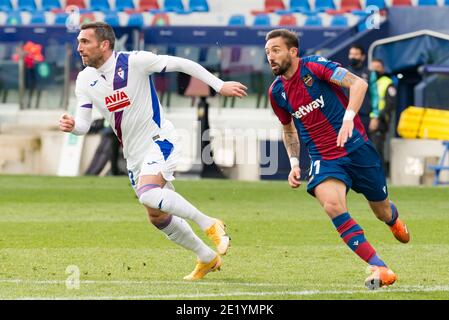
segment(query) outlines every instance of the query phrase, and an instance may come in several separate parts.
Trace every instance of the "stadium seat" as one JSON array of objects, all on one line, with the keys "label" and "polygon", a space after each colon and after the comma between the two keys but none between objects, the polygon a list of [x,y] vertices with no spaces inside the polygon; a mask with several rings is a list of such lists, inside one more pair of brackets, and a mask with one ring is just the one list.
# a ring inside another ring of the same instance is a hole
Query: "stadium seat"
[{"label": "stadium seat", "polygon": [[230,16],[228,23],[229,26],[244,26],[246,25],[245,16],[240,14],[237,14]]},{"label": "stadium seat", "polygon": [[21,16],[20,11],[10,11],[7,16],[6,23],[4,23],[8,26],[17,26],[22,24],[22,20]]},{"label": "stadium seat", "polygon": [[44,11],[34,11],[31,16],[30,24],[34,25],[37,24],[46,24],[46,19]]},{"label": "stadium seat", "polygon": [[86,9],[86,5],[84,0],[67,0],[66,3],[66,9],[69,6],[75,6],[81,9]]},{"label": "stadium seat", "polygon": [[348,20],[346,16],[340,15],[334,15],[331,20],[330,26],[338,26],[347,27],[348,25]]},{"label": "stadium seat", "polygon": [[108,11],[104,16],[104,22],[109,24],[109,25],[113,27],[117,27],[121,25],[120,24],[119,18],[117,12],[113,11]]},{"label": "stadium seat", "polygon": [[61,4],[59,0],[42,0],[41,4],[42,10],[46,11],[50,11],[54,9],[61,9]]},{"label": "stadium seat", "polygon": [[265,0],[264,4],[264,8],[266,12],[274,12],[278,10],[284,10],[286,9],[283,1],[281,0]]},{"label": "stadium seat", "polygon": [[253,26],[270,26],[271,24],[270,17],[266,14],[257,14],[254,19]]},{"label": "stadium seat", "polygon": [[332,16],[337,15],[342,15],[346,14],[346,11],[337,9],[329,9],[325,11],[326,14],[327,12],[327,14]]},{"label": "stadium seat", "polygon": [[169,16],[165,13],[158,13],[154,15],[151,25],[156,26],[163,26],[170,25],[169,18]]},{"label": "stadium seat", "polygon": [[10,0],[0,0],[0,11],[5,12],[13,11],[12,10],[13,8]]},{"label": "stadium seat", "polygon": [[443,141],[444,150],[443,153],[440,158],[438,165],[429,165],[428,168],[435,171],[435,175],[433,185],[435,186],[440,185],[449,184],[448,182],[444,182],[440,180],[440,175],[441,171],[448,170],[449,170],[449,166],[445,164],[447,164],[447,159],[449,159],[449,141]]},{"label": "stadium seat", "polygon": [[141,13],[131,13],[130,15],[129,13],[129,18],[126,26],[142,28],[141,27],[145,24],[144,23],[143,17]]},{"label": "stadium seat", "polygon": [[357,18],[362,18],[364,19],[373,13],[363,9],[361,10],[352,10],[351,13],[353,15],[359,17]]},{"label": "stadium seat", "polygon": [[341,7],[340,9],[344,11],[349,12],[353,10],[360,10],[361,8],[360,1],[358,0],[342,0],[341,3]]},{"label": "stadium seat", "polygon": [[36,4],[34,0],[18,0],[18,9],[22,11],[28,11],[32,12],[36,10]]},{"label": "stadium seat", "polygon": [[93,22],[96,20],[95,17],[96,16],[92,13],[84,13],[80,15],[80,24],[88,23]]},{"label": "stadium seat", "polygon": [[296,26],[297,24],[297,20],[295,16],[290,14],[286,14],[288,15],[282,15],[280,18],[278,25],[281,26]]},{"label": "stadium seat", "polygon": [[68,14],[64,12],[59,12],[61,13],[57,13],[55,16],[54,24],[57,25],[65,25],[66,23],[67,17],[68,19]]},{"label": "stadium seat", "polygon": [[140,0],[139,3],[138,8],[141,12],[148,11],[159,11],[159,5],[157,0]]},{"label": "stadium seat", "polygon": [[304,26],[322,26],[322,20],[320,16],[316,15],[310,15],[309,17],[308,15],[305,21]]},{"label": "stadium seat", "polygon": [[164,0],[164,11],[169,12],[184,12],[184,6],[182,2],[182,0]]},{"label": "stadium seat", "polygon": [[392,0],[392,6],[412,6],[412,4],[411,0]]},{"label": "stadium seat", "polygon": [[315,10],[322,11],[322,12],[328,9],[335,9],[335,5],[333,1],[334,0],[316,0],[315,5]]},{"label": "stadium seat", "polygon": [[95,11],[103,11],[101,12],[109,11],[110,9],[110,5],[108,0],[90,0],[90,10]]},{"label": "stadium seat", "polygon": [[418,6],[437,6],[438,4],[436,0],[418,0]]},{"label": "stadium seat", "polygon": [[290,10],[296,12],[298,12],[309,11],[310,9],[309,1],[307,0],[290,0]]},{"label": "stadium seat", "polygon": [[190,11],[195,12],[207,12],[209,11],[209,7],[207,1],[208,0],[189,0],[189,7]]},{"label": "stadium seat", "polygon": [[367,20],[368,14],[365,12],[363,15],[362,10],[356,15],[359,18],[357,22],[357,28],[358,32],[361,32],[367,29],[368,27]]},{"label": "stadium seat", "polygon": [[118,0],[120,1],[116,1],[115,9],[118,11],[134,10],[134,5],[133,0]]},{"label": "stadium seat", "polygon": [[386,5],[385,0],[366,0],[365,8],[369,6],[375,6],[382,10],[386,8]]}]

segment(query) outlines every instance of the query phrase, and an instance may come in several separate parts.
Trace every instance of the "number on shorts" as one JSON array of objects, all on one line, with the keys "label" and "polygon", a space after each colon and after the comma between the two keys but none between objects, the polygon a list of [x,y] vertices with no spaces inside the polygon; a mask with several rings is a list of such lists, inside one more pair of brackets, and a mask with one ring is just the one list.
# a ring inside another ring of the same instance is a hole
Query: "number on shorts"
[{"label": "number on shorts", "polygon": [[317,160],[313,162],[313,166],[315,167],[315,175],[318,175],[320,170],[320,160]]}]

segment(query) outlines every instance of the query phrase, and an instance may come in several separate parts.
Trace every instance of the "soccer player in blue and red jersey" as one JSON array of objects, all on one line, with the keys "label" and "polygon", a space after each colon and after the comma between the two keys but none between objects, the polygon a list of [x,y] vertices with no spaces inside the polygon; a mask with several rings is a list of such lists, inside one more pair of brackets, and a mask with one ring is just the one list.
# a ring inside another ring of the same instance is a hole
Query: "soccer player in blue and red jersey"
[{"label": "soccer player in blue and red jersey", "polygon": [[[363,230],[349,214],[346,203],[346,195],[350,188],[364,195],[376,217],[388,225],[396,238],[406,244],[410,238],[406,225],[398,218],[398,212],[394,204],[389,200],[386,180],[378,154],[371,143],[357,114],[368,87],[367,83],[336,63],[319,56],[298,57],[299,41],[295,33],[281,28],[267,33],[265,47],[267,58],[273,73],[277,76],[269,90],[270,101],[273,109],[283,126],[283,140],[290,159],[291,169],[288,179],[291,188],[300,187],[299,140],[306,144],[312,161],[307,191],[318,200],[332,221],[344,242],[362,259],[368,263],[371,274],[364,282],[368,289],[375,289],[393,284],[397,278],[394,272],[384,263],[365,237]],[[342,87],[349,88],[349,98],[344,94]]]}]

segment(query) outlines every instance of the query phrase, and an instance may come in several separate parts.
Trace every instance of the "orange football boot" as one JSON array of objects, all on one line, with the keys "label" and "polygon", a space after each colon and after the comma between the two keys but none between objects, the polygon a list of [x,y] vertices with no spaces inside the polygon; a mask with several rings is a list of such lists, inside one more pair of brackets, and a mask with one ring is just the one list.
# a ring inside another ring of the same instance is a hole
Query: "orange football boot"
[{"label": "orange football boot", "polygon": [[375,290],[381,287],[386,286],[392,285],[397,279],[396,274],[390,269],[386,267],[374,266],[369,266],[369,272],[371,272],[370,276],[366,278],[365,282],[365,286],[370,290]]},{"label": "orange football boot", "polygon": [[391,228],[390,229],[397,240],[403,243],[408,243],[410,240],[410,235],[408,231],[407,227],[403,221],[398,218],[397,219],[394,225],[389,227]]}]

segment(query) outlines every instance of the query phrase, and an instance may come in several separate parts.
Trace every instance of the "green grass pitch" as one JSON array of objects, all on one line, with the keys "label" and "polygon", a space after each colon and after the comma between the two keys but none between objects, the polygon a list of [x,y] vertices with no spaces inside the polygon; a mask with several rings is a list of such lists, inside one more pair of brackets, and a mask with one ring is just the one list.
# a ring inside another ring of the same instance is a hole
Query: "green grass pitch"
[{"label": "green grass pitch", "polygon": [[[177,190],[205,213],[224,219],[232,239],[230,251],[225,257],[221,271],[208,274],[202,281],[191,283],[182,280],[183,276],[191,272],[195,264],[195,255],[168,241],[162,233],[148,223],[143,207],[138,203],[126,177],[81,178],[31,177],[25,176],[0,176],[0,299],[252,299],[449,299],[449,188],[424,187],[390,188],[390,197],[397,204],[400,215],[407,223],[411,234],[411,242],[405,245],[396,241],[388,228],[374,217],[363,197],[350,191],[348,201],[350,213],[364,229],[367,238],[386,262],[398,274],[398,281],[389,288],[373,291],[366,290],[363,284],[366,275],[366,264],[346,247],[316,200],[307,194],[304,185],[298,190],[291,190],[285,182],[239,182],[224,180],[208,180],[174,181]],[[79,269],[79,289],[70,279],[75,279]],[[202,232],[201,237],[211,244]]]}]

